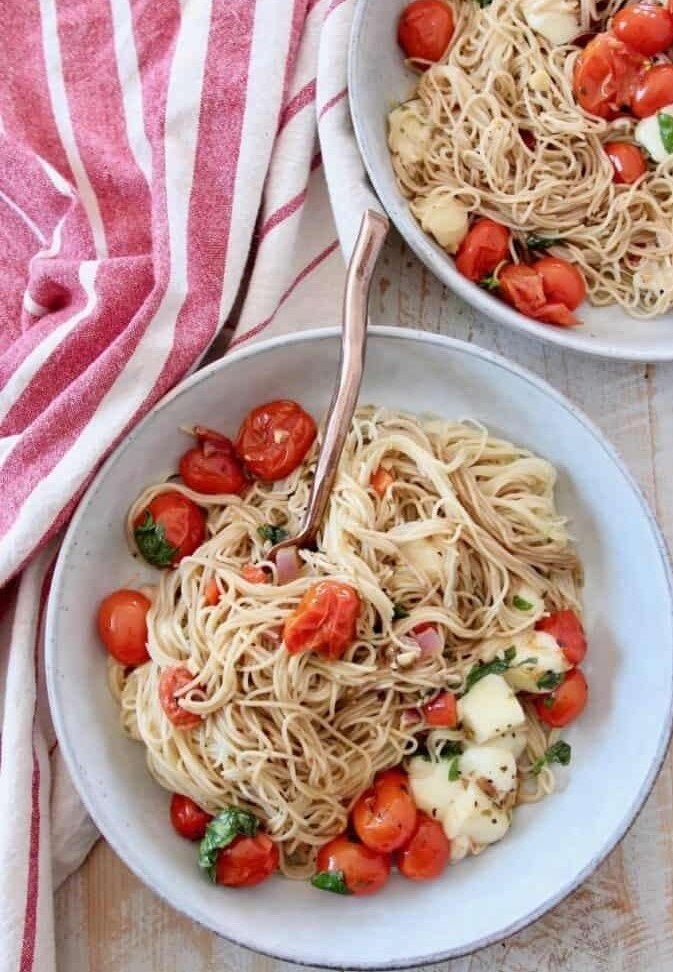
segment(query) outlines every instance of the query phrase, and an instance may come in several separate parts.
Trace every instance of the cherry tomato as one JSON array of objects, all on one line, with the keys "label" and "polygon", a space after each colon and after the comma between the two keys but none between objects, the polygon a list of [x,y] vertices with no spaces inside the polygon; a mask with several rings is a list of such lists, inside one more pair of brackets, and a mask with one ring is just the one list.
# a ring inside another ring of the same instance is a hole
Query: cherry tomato
[{"label": "cherry tomato", "polygon": [[220,591],[214,578],[212,578],[205,584],[204,595],[205,604],[209,606],[214,606],[219,602],[220,596]]},{"label": "cherry tomato", "polygon": [[138,548],[147,561],[158,567],[175,566],[182,558],[193,553],[205,538],[205,516],[203,510],[188,498],[176,491],[168,491],[156,495],[136,519],[134,525],[134,534]]},{"label": "cherry tomato", "polygon": [[264,568],[251,564],[246,564],[241,571],[241,576],[247,581],[251,583],[260,584],[266,583],[270,580],[270,576]]},{"label": "cherry tomato", "polygon": [[345,835],[341,835],[330,841],[321,848],[317,856],[317,872],[342,873],[346,889],[354,895],[359,896],[374,894],[387,882],[390,871],[390,855],[380,853]]},{"label": "cherry tomato", "polygon": [[543,291],[548,304],[562,304],[571,311],[575,310],[586,297],[586,286],[582,275],[576,266],[558,257],[547,256],[538,260],[532,265],[532,269],[539,273],[542,278]]},{"label": "cherry tomato", "polygon": [[585,633],[581,622],[573,610],[567,609],[555,613],[545,618],[540,619],[535,625],[536,629],[546,632],[553,636],[561,647],[568,662],[573,665],[579,665],[586,655],[587,645]]},{"label": "cherry tomato", "polygon": [[673,17],[665,7],[653,2],[638,2],[619,11],[613,19],[612,30],[616,37],[636,51],[649,57],[664,52],[673,45]]},{"label": "cherry tomato", "polygon": [[192,841],[200,840],[204,837],[207,825],[213,818],[189,797],[175,793],[172,797],[170,807],[170,815],[173,828],[183,837]]},{"label": "cherry tomato", "polygon": [[533,703],[537,714],[541,721],[554,728],[560,728],[569,724],[582,712],[586,705],[588,694],[588,686],[585,678],[580,669],[574,668],[564,676],[564,680],[556,690],[543,696],[536,696]]},{"label": "cherry tomato", "polygon": [[231,844],[219,851],[215,867],[215,880],[217,884],[235,887],[251,887],[261,883],[277,870],[279,862],[279,852],[277,847],[268,835],[260,833],[252,837],[242,835],[235,838]]},{"label": "cherry tomato", "polygon": [[441,824],[426,814],[419,811],[415,830],[406,846],[397,853],[396,862],[399,870],[406,877],[413,880],[429,880],[439,876],[449,862],[450,856],[450,843]]},{"label": "cherry tomato", "polygon": [[139,592],[129,589],[121,589],[105,597],[100,603],[97,618],[98,633],[109,654],[123,666],[137,666],[149,660],[147,648],[147,628],[146,615],[151,605],[149,599]]},{"label": "cherry tomato", "polygon": [[425,721],[429,726],[438,727],[454,728],[458,722],[456,699],[452,692],[447,691],[441,693],[432,700],[424,705],[422,710]]},{"label": "cherry tomato", "polygon": [[185,485],[197,492],[209,495],[220,494],[240,494],[245,491],[248,481],[236,455],[231,441],[218,433],[202,427],[196,427],[193,432],[199,444],[187,451],[180,460],[179,471]]},{"label": "cherry tomato", "polygon": [[645,72],[634,94],[632,105],[633,114],[640,119],[654,114],[661,109],[673,103],[673,64],[669,63],[654,65],[650,70]]},{"label": "cherry tomato", "polygon": [[578,102],[584,110],[599,117],[611,119],[630,108],[635,91],[647,62],[645,58],[612,35],[604,32],[599,34],[590,41],[579,56],[574,68],[573,89]]},{"label": "cherry tomato", "polygon": [[441,0],[415,0],[403,10],[398,23],[398,42],[407,57],[432,62],[440,60],[452,37],[454,30],[454,19],[452,9]]},{"label": "cherry tomato", "polygon": [[370,484],[375,492],[379,497],[383,497],[387,489],[394,482],[394,478],[389,471],[382,467],[378,467],[371,476]]},{"label": "cherry tomato", "polygon": [[323,654],[329,659],[339,659],[355,639],[357,620],[361,606],[359,594],[349,585],[337,581],[325,580],[313,585],[306,591],[294,613],[286,620],[283,633],[286,648],[292,654],[310,650]]},{"label": "cherry tomato", "polygon": [[273,481],[283,479],[301,464],[316,436],[316,426],[312,417],[294,401],[280,400],[262,405],[251,411],[244,420],[238,433],[235,445],[238,456],[254,476],[262,480]]},{"label": "cherry tomato", "polygon": [[417,810],[409,791],[408,779],[405,773],[399,770],[390,770],[377,776],[373,785],[361,794],[352,810],[352,821],[356,834],[365,845],[373,850],[383,853],[388,853],[405,845],[413,833],[416,823]]},{"label": "cherry tomato", "polygon": [[548,302],[545,295],[542,276],[532,267],[519,264],[508,264],[499,273],[499,292],[502,298],[521,313],[544,322],[566,326],[580,323],[564,304],[556,302],[552,303]]},{"label": "cherry tomato", "polygon": [[614,172],[613,181],[618,184],[632,184],[647,171],[647,164],[643,153],[636,145],[626,142],[615,141],[606,143],[603,147],[613,167]]},{"label": "cherry tomato", "polygon": [[187,683],[192,682],[194,677],[185,666],[174,666],[164,670],[160,677],[158,690],[160,703],[164,712],[173,725],[180,728],[187,729],[192,728],[200,724],[201,718],[198,714],[187,711],[180,704],[176,695]]},{"label": "cherry tomato", "polygon": [[470,229],[460,245],[456,257],[456,268],[469,279],[476,282],[493,273],[497,266],[507,257],[511,235],[509,230],[504,226],[488,218],[480,218]]}]

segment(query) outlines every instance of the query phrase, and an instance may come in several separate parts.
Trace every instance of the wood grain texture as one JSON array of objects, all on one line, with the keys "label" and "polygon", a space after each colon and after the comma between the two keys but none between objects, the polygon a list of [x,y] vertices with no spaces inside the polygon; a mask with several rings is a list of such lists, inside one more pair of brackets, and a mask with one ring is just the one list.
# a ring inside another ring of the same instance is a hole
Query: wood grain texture
[{"label": "wood grain texture", "polygon": [[[397,323],[457,337],[501,353],[542,376],[584,409],[616,445],[652,505],[670,545],[673,536],[673,364],[650,366],[598,360],[566,352],[478,320],[473,311],[439,284],[411,254],[399,238],[391,232],[372,291],[371,312],[373,323]],[[587,883],[540,921],[504,942],[464,958],[430,968],[453,972],[666,972],[673,969],[673,775],[670,755],[654,791],[628,835]],[[225,942],[176,913],[139,882],[101,840],[84,867],[69,879],[57,895],[56,922],[59,972],[228,972],[288,972],[299,967],[265,958]],[[647,327],[635,320],[633,327]]]}]

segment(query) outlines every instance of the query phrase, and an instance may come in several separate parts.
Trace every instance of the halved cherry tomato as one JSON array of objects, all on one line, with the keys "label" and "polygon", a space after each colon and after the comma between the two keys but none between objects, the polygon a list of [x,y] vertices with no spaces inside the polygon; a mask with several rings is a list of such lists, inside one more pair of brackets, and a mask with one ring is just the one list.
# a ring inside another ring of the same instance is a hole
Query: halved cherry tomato
[{"label": "halved cherry tomato", "polygon": [[383,467],[378,467],[371,476],[370,484],[375,492],[379,497],[383,497],[387,489],[394,482],[394,478],[390,472]]},{"label": "halved cherry tomato", "polygon": [[354,588],[344,583],[326,579],[310,587],[305,593],[295,611],[285,622],[283,635],[286,648],[292,654],[312,650],[324,655],[329,659],[339,659],[355,639],[357,619],[361,608],[360,596]]},{"label": "halved cherry tomato", "polygon": [[451,692],[447,691],[441,693],[422,707],[423,716],[427,724],[434,727],[439,727],[454,728],[458,722],[456,698]]},{"label": "halved cherry tomato", "polygon": [[337,873],[342,875],[346,891],[358,897],[376,893],[387,882],[390,871],[390,855],[380,853],[343,834],[330,841],[321,848],[317,856],[317,869],[319,873]]},{"label": "halved cherry tomato", "polygon": [[611,119],[630,108],[634,94],[647,63],[645,58],[611,34],[602,32],[590,41],[579,56],[574,68],[573,89],[578,102],[584,110],[599,117]]},{"label": "halved cherry tomato", "polygon": [[197,492],[209,495],[220,494],[241,494],[249,484],[242,467],[235,453],[232,442],[225,436],[203,427],[196,427],[193,432],[199,444],[187,451],[180,460],[179,471],[185,485]]},{"label": "halved cherry tomato", "polygon": [[667,51],[673,44],[673,16],[666,8],[655,2],[638,2],[617,12],[612,23],[612,30],[616,37],[636,51],[649,57]]},{"label": "halved cherry tomato", "polygon": [[654,114],[661,109],[673,103],[673,63],[662,63],[654,66],[643,74],[634,94],[632,102],[632,110],[634,115],[640,119]]},{"label": "halved cherry tomato", "polygon": [[423,632],[435,627],[432,622],[425,621],[427,622],[422,622],[414,626],[411,633],[414,635],[422,634]]},{"label": "halved cherry tomato", "polygon": [[205,584],[204,595],[205,604],[209,606],[214,606],[219,602],[220,596],[220,591],[214,578],[212,578]]},{"label": "halved cherry tomato", "polygon": [[404,876],[413,880],[429,880],[439,876],[449,862],[450,856],[450,843],[441,824],[425,813],[419,811],[415,830],[406,846],[399,851],[396,856],[397,867]]},{"label": "halved cherry tomato", "polygon": [[172,797],[170,807],[170,815],[172,824],[177,833],[189,840],[200,840],[204,837],[207,825],[214,818],[189,797],[175,793]]},{"label": "halved cherry tomato", "polygon": [[521,313],[543,322],[568,326],[578,324],[578,320],[563,303],[549,302],[546,297],[541,274],[531,267],[520,264],[508,264],[500,272],[498,278],[500,296]]},{"label": "halved cherry tomato", "polygon": [[614,172],[613,181],[618,184],[632,184],[647,171],[647,165],[644,154],[636,145],[627,142],[614,141],[605,143],[603,147],[613,167]]},{"label": "halved cherry tomato", "polygon": [[391,770],[379,774],[372,785],[360,795],[352,810],[352,821],[356,834],[365,845],[373,850],[383,853],[388,853],[405,845],[413,832],[416,824],[417,810],[409,789],[408,776],[400,770]]},{"label": "halved cherry tomato", "polygon": [[264,568],[251,564],[246,564],[241,571],[241,575],[247,582],[258,584],[267,583],[270,579],[270,575]]},{"label": "halved cherry tomato", "polygon": [[155,496],[134,522],[134,534],[139,550],[148,562],[159,567],[175,566],[182,558],[193,553],[205,538],[205,516],[203,510],[188,498],[176,491],[167,491]]},{"label": "halved cherry tomato", "polygon": [[185,729],[192,728],[200,724],[201,718],[198,714],[187,711],[180,704],[176,694],[190,682],[192,682],[194,677],[185,666],[174,666],[164,670],[160,677],[158,690],[160,703],[164,712],[174,726]]},{"label": "halved cherry tomato", "polygon": [[453,10],[441,0],[415,0],[403,10],[398,23],[398,42],[407,57],[436,62],[442,57],[452,37],[454,30]]},{"label": "halved cherry tomato", "polygon": [[103,599],[98,608],[97,621],[98,633],[109,654],[123,666],[137,666],[149,660],[149,654],[147,650],[147,628],[146,615],[152,603],[140,592],[129,589],[122,589],[112,593]]},{"label": "halved cherry tomato", "polygon": [[562,649],[565,657],[570,664],[575,665],[580,664],[586,655],[587,643],[583,626],[574,611],[567,609],[555,613],[538,621],[535,626],[537,630],[544,631],[554,637]]},{"label": "halved cherry tomato", "polygon": [[543,291],[548,304],[563,304],[570,311],[574,311],[586,297],[586,286],[583,276],[576,266],[561,258],[550,256],[546,256],[536,261],[531,268],[542,276]]},{"label": "halved cherry tomato", "polygon": [[238,836],[226,847],[219,851],[215,867],[215,880],[217,884],[235,887],[253,887],[263,882],[277,870],[279,862],[279,852],[277,847],[268,835],[260,833],[254,836]]},{"label": "halved cherry tomato", "polygon": [[476,282],[493,273],[497,266],[507,257],[511,235],[508,228],[488,218],[479,218],[470,229],[460,245],[456,257],[456,268],[469,279]]},{"label": "halved cherry tomato", "polygon": [[556,728],[564,727],[574,720],[585,708],[588,696],[588,686],[585,678],[580,669],[574,668],[564,676],[564,680],[556,690],[543,696],[536,696],[533,702],[538,717],[549,726]]},{"label": "halved cherry tomato", "polygon": [[301,464],[316,436],[316,426],[312,417],[294,401],[281,400],[264,404],[251,411],[243,422],[237,436],[235,447],[239,457],[254,476],[262,480],[273,481],[283,479]]}]

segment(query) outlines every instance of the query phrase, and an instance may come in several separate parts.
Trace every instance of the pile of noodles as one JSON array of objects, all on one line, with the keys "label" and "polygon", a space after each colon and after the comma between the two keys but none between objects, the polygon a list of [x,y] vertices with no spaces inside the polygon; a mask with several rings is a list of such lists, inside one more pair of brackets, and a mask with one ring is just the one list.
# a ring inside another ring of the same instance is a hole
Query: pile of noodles
[{"label": "pile of noodles", "polygon": [[[311,484],[318,444],[293,475],[276,484],[254,483],[244,499],[203,496],[169,482],[151,487],[138,498],[129,513],[129,526],[154,494],[176,488],[208,510],[208,540],[174,570],[163,572],[148,618],[151,661],[128,673],[112,664],[111,683],[120,703],[123,728],[146,747],[150,773],[167,789],[187,794],[212,812],[234,803],[255,811],[280,847],[282,872],[297,878],[310,872],[314,848],[344,829],[349,807],[379,769],[397,765],[417,748],[419,725],[407,725],[403,715],[441,687],[460,691],[467,673],[478,660],[491,660],[496,649],[483,645],[486,638],[514,634],[531,625],[511,604],[512,587],[524,583],[544,597],[546,609],[579,608],[580,567],[552,498],[556,472],[549,463],[471,424],[419,418],[371,407],[358,409],[345,448],[316,553],[302,551],[303,573],[289,584],[272,583],[252,585],[240,575],[244,564],[264,562],[265,545],[257,529],[265,524],[283,525],[291,536],[299,527]],[[325,576],[345,581],[359,590],[363,605],[355,643],[339,661],[330,661],[313,652],[290,656],[281,642],[282,625],[309,586]],[[194,688],[184,698],[184,707],[205,717],[196,729],[175,728],[161,710],[157,686],[164,666],[186,665],[194,675]],[[445,655],[418,658],[409,631],[422,621],[432,622],[446,639]],[[529,711],[529,746],[519,765],[525,772],[551,741]],[[554,786],[548,767],[519,788],[519,801],[538,798]],[[395,479],[381,499],[369,487],[371,474],[382,464]],[[425,742],[436,753],[444,740],[461,737],[457,731],[435,730]],[[221,595],[217,606],[206,606],[203,590],[214,577]],[[418,566],[418,549],[431,553],[428,569]],[[410,616],[394,620],[394,604],[403,604]]]},{"label": "pile of noodles", "polygon": [[[611,164],[601,144],[614,139],[631,141],[637,119],[625,117],[610,122],[588,115],[578,105],[572,91],[573,68],[581,49],[574,45],[555,47],[527,25],[522,9],[575,10],[574,0],[496,0],[482,8],[476,0],[454,0],[455,31],[444,61],[424,71],[408,104],[413,120],[413,137],[420,140],[419,161],[404,163],[399,155],[392,155],[397,182],[414,210],[414,199],[444,192],[463,203],[474,216],[487,216],[509,227],[521,244],[529,234],[560,239],[550,252],[578,264],[586,278],[590,301],[598,306],[618,302],[633,316],[651,317],[673,309],[673,157],[657,165],[650,163],[648,173],[633,185],[615,184]],[[596,5],[592,0],[581,0],[582,29],[603,29],[622,0]]]}]

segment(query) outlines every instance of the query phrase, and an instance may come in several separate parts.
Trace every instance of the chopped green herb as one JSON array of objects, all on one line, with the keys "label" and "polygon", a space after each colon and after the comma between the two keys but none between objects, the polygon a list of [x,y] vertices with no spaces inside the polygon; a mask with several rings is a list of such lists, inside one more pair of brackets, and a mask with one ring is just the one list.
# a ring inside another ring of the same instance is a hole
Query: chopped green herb
[{"label": "chopped green herb", "polygon": [[[462,744],[456,741],[446,740],[441,744],[438,755],[441,760],[445,760],[462,755],[463,749]],[[418,756],[427,761],[432,761],[429,753],[426,747],[422,744],[416,751],[414,755]]]},{"label": "chopped green herb", "polygon": [[659,112],[657,116],[660,134],[664,147],[668,153],[673,153],[673,116],[664,112]]},{"label": "chopped green herb", "polygon": [[200,844],[199,849],[198,862],[200,867],[206,870],[214,882],[217,858],[220,850],[228,846],[238,835],[255,836],[259,827],[259,821],[255,815],[247,811],[230,806],[220,812],[207,826],[205,835]]},{"label": "chopped green herb", "polygon": [[479,282],[479,286],[489,291],[496,291],[499,287],[499,281],[497,277],[493,274],[482,278]]},{"label": "chopped green herb", "polygon": [[458,780],[461,774],[459,766],[459,756],[454,756],[451,760],[449,764],[448,771],[448,780],[452,782]]},{"label": "chopped green herb", "polygon": [[529,250],[545,250],[552,246],[561,242],[561,238],[552,236],[548,237],[543,237],[536,234],[531,234],[526,237],[525,244]]},{"label": "chopped green herb", "polygon": [[404,607],[404,606],[396,602],[395,602],[393,606],[393,620],[398,620],[403,619],[409,617],[409,613]]},{"label": "chopped green herb", "polygon": [[165,527],[154,519],[150,511],[146,509],[143,521],[134,528],[134,536],[138,549],[146,561],[154,566],[162,568],[171,566],[178,549],[169,543],[166,538]]},{"label": "chopped green herb", "polygon": [[545,764],[558,763],[562,765],[569,765],[571,758],[571,746],[563,740],[559,740],[548,748],[544,754],[536,760],[531,769],[532,775],[538,775]]},{"label": "chopped green herb", "polygon": [[348,895],[352,893],[348,888],[345,881],[345,877],[343,871],[324,871],[316,873],[311,879],[311,884],[318,889],[342,895]]},{"label": "chopped green herb", "polygon": [[477,0],[478,4],[481,8],[484,8],[489,5],[493,1],[491,0]]},{"label": "chopped green herb", "polygon": [[521,611],[528,611],[532,610],[534,605],[530,602],[524,599],[517,595],[515,595],[512,601],[514,608]]},{"label": "chopped green herb", "polygon": [[492,674],[501,674],[508,670],[516,654],[515,646],[511,646],[506,649],[502,658],[496,658],[487,663],[480,662],[473,666],[467,676],[465,686],[465,692],[469,691],[476,683],[487,675]]},{"label": "chopped green herb", "polygon": [[286,539],[289,535],[287,531],[281,527],[270,524],[266,524],[259,526],[257,531],[261,538],[269,542],[274,545]]},{"label": "chopped green herb", "polygon": [[542,703],[544,707],[549,708],[553,707],[556,701],[554,695],[550,694],[543,699]]},{"label": "chopped green herb", "polygon": [[559,686],[564,679],[564,674],[551,671],[547,671],[541,678],[537,680],[537,687],[541,689],[553,690]]}]

